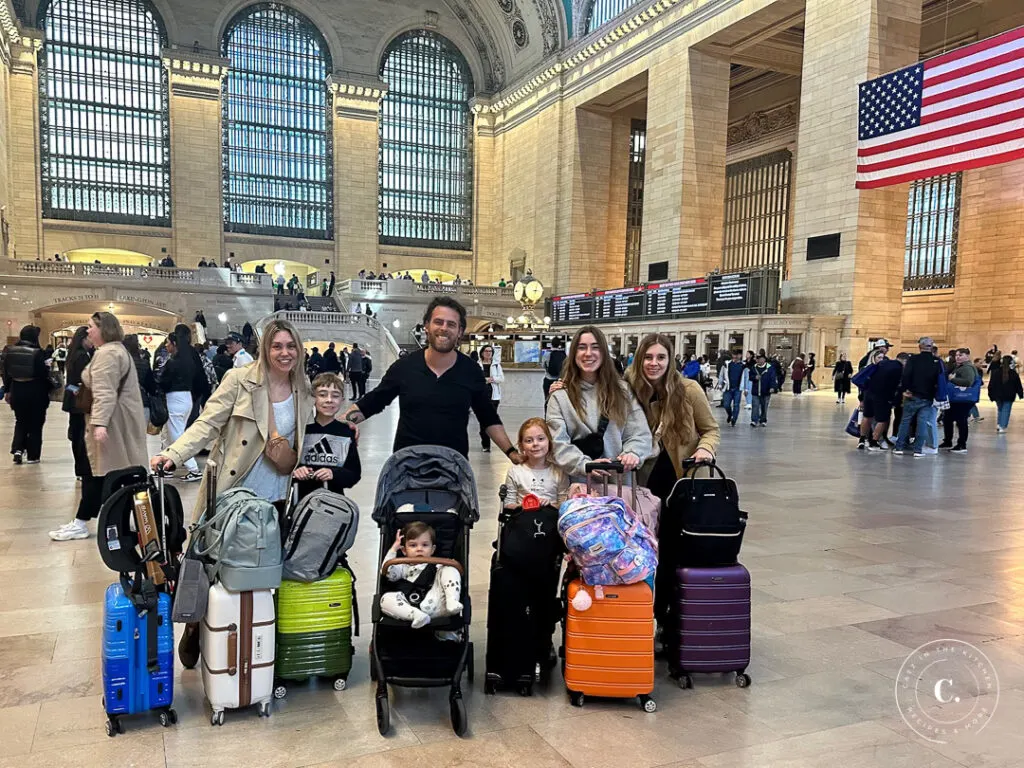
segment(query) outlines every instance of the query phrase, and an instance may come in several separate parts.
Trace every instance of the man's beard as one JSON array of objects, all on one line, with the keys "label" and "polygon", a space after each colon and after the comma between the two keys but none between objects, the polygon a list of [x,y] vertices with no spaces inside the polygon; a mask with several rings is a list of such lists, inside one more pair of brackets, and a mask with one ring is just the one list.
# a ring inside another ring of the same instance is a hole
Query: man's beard
[{"label": "man's beard", "polygon": [[458,343],[458,336],[448,337],[441,334],[435,334],[431,333],[428,337],[430,347],[439,353],[447,353],[452,351]]}]

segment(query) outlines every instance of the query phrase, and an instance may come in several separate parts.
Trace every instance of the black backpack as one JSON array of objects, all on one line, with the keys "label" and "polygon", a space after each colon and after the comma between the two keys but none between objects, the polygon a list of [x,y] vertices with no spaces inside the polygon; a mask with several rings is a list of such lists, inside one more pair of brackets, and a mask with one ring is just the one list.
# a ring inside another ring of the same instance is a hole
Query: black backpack
[{"label": "black backpack", "polygon": [[[662,561],[670,563],[672,567],[712,567],[736,564],[747,522],[747,513],[740,510],[736,484],[712,461],[698,463],[688,459],[684,464],[684,476],[676,482],[668,499],[667,513],[661,517],[659,546]],[[709,468],[709,477],[697,478],[696,474],[700,465]]]}]

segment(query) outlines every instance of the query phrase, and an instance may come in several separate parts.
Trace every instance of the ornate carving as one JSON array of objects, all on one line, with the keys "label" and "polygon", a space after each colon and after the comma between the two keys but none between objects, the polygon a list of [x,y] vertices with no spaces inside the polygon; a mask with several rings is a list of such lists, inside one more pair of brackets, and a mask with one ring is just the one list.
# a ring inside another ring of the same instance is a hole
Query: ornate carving
[{"label": "ornate carving", "polygon": [[447,0],[449,7],[466,29],[479,55],[484,66],[486,81],[482,90],[489,92],[493,92],[503,87],[505,79],[505,67],[493,35],[476,8],[472,3],[464,4],[458,0]]},{"label": "ornate carving", "polygon": [[525,24],[522,19],[515,19],[511,25],[513,40],[517,47],[520,49],[526,48],[529,42],[528,33]]},{"label": "ornate carving", "polygon": [[758,140],[772,134],[797,125],[798,110],[795,102],[770,110],[752,112],[739,121],[729,125],[727,137],[727,145],[731,146]]},{"label": "ornate carving", "polygon": [[543,52],[545,56],[557,50],[561,44],[559,17],[555,4],[555,0],[531,0],[540,18],[543,44]]}]

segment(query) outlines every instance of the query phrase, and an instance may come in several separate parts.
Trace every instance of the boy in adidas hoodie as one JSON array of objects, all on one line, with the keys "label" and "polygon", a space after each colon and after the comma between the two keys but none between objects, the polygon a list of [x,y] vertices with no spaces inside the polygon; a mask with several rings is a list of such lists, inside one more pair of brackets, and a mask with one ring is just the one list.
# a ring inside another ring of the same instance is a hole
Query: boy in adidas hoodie
[{"label": "boy in adidas hoodie", "polygon": [[336,418],[344,399],[344,383],[335,373],[322,373],[313,380],[316,414],[314,420],[307,426],[302,448],[299,454],[299,465],[293,472],[300,499],[316,489],[325,487],[329,490],[344,495],[344,489],[353,487],[361,479],[361,466],[357,449],[356,434],[351,425]]}]

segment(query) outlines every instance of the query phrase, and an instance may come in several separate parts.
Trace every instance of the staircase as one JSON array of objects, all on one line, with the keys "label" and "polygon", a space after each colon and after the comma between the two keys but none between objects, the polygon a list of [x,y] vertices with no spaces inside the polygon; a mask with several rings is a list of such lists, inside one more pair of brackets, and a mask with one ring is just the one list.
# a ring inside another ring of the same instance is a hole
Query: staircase
[{"label": "staircase", "polygon": [[382,373],[399,358],[400,348],[390,331],[375,319],[361,314],[334,311],[320,312],[309,311],[301,312],[282,310],[262,318],[257,324],[257,329],[260,333],[273,319],[284,319],[294,325],[305,340],[314,340],[346,345],[357,343],[363,348],[368,349],[374,362],[374,371]]}]

